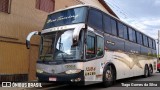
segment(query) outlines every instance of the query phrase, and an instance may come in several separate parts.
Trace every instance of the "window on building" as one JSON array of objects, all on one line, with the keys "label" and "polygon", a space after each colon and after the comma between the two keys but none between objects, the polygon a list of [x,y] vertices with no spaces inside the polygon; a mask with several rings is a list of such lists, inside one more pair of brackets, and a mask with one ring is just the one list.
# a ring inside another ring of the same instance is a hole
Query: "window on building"
[{"label": "window on building", "polygon": [[0,12],[10,13],[10,10],[11,6],[10,8],[11,4],[11,0],[0,0]]},{"label": "window on building", "polygon": [[36,0],[36,8],[43,11],[47,12],[51,12],[54,11],[55,5],[55,0]]},{"label": "window on building", "polygon": [[102,16],[101,12],[100,12],[97,10],[92,9],[89,11],[89,15],[88,22],[89,26],[90,26],[98,30],[102,30]]},{"label": "window on building", "polygon": [[112,33],[113,35],[117,35],[117,25],[115,20],[113,19],[111,19],[111,23]]},{"label": "window on building", "polygon": [[104,39],[101,37],[97,36],[97,56],[99,57],[103,56],[104,52]]},{"label": "window on building", "polygon": [[111,24],[111,20],[109,16],[105,15],[104,18],[104,31],[107,33],[112,34]]},{"label": "window on building", "polygon": [[137,43],[142,45],[143,44],[142,41],[142,34],[139,32],[136,33],[137,37]]}]

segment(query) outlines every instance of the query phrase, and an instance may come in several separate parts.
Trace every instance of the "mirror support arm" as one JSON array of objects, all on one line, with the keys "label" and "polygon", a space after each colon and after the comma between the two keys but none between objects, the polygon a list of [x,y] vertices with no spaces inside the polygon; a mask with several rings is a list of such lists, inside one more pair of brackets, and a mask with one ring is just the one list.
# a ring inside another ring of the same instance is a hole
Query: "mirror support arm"
[{"label": "mirror support arm", "polygon": [[32,31],[34,32],[29,33],[26,39],[26,45],[27,49],[30,49],[30,41],[32,36],[35,35],[41,35],[41,33],[37,31]]},{"label": "mirror support arm", "polygon": [[85,27],[85,24],[82,24],[78,26],[74,29],[73,36],[73,45],[74,45],[79,41],[79,37],[80,31],[83,30],[81,29]]}]

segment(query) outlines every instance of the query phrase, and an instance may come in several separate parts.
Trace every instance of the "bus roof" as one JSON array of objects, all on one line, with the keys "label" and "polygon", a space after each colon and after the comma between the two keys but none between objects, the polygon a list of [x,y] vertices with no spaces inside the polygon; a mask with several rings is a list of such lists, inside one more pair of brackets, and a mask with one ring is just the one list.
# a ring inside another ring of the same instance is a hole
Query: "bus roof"
[{"label": "bus roof", "polygon": [[81,5],[77,5],[68,7],[64,9],[60,9],[53,12],[49,13],[49,15],[57,12],[70,9],[80,7],[85,7],[83,6],[95,8],[102,11],[103,12],[104,12],[112,16],[113,17],[117,18],[118,20],[118,18],[114,16],[108,12],[105,11],[100,9],[100,8],[97,7],[89,4],[85,4]]},{"label": "bus roof", "polygon": [[64,9],[60,9],[53,12],[49,13],[50,16],[50,14],[54,14],[54,13],[66,10],[74,8],[82,7],[86,6],[87,7],[91,7],[99,10],[105,13],[118,21],[121,22],[126,25],[141,33],[145,35],[150,38],[155,40],[155,39],[146,34],[132,26],[123,21],[109,13],[105,11],[104,11],[97,7],[89,4],[84,4],[82,5],[77,5],[68,7]]}]

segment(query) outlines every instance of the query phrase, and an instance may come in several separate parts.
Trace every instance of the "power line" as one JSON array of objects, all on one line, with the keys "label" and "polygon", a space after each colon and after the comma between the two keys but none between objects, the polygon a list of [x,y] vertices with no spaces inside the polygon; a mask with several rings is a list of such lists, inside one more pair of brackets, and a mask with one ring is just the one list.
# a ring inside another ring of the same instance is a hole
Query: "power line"
[{"label": "power line", "polygon": [[[120,5],[122,4],[120,4],[114,0],[111,0],[115,3],[111,3],[114,5],[123,12],[126,13],[127,13],[131,15],[132,15],[133,18],[139,18],[137,16],[128,10],[126,10],[128,9],[124,10],[121,8],[119,7],[124,7]],[[110,0],[108,1],[112,2]],[[126,11],[127,11],[128,12],[126,12]]]},{"label": "power line", "polygon": [[[128,21],[130,25],[134,27],[138,27],[136,28],[138,29],[145,33],[146,29],[147,30],[153,30],[153,28],[149,27],[145,24],[140,22],[141,21],[137,22],[138,19],[136,21],[136,18],[138,18],[135,14],[132,14],[134,13],[130,11],[126,9],[125,11],[123,8],[124,7],[120,5],[122,4],[120,4],[114,0],[110,1],[110,0],[106,2],[109,6],[111,6],[113,10],[115,10],[118,14],[118,16],[120,16],[121,20],[122,18],[124,22],[128,23]],[[146,33],[147,34],[149,35],[149,33]],[[146,27],[148,28],[145,28]]]},{"label": "power line", "polygon": [[[139,24],[141,23],[136,22],[135,18],[139,18],[130,12],[131,11],[125,12],[126,11],[121,8],[120,8],[119,4],[120,5],[119,3],[117,6],[117,2],[116,2],[113,0],[111,1],[107,1],[106,3],[110,5],[108,6],[111,6],[115,11],[119,13],[118,15],[121,15],[121,19],[122,18],[128,22],[127,19],[131,19],[133,23],[134,20],[134,25],[137,27],[141,28],[142,27],[139,27],[143,25],[143,26],[147,26],[142,23],[141,24],[141,25]],[[132,17],[130,18],[127,17]],[[113,2],[114,2],[114,3],[113,4]],[[130,15],[129,16],[129,14],[130,14]]]}]

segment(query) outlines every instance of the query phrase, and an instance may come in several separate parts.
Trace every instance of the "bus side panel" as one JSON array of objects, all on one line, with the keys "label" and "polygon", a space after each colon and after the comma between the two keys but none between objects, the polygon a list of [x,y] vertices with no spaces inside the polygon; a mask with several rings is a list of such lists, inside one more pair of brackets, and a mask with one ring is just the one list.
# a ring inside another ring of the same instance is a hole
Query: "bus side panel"
[{"label": "bus side panel", "polygon": [[97,59],[97,58],[89,60],[85,62],[84,63],[84,70],[85,82],[86,86],[88,84],[97,83],[102,81],[104,67],[106,63],[110,62],[114,64],[116,68],[117,78],[117,79],[121,79],[126,78],[137,76],[144,75],[144,70],[145,64],[151,65],[150,64],[154,65],[154,61],[155,63],[156,61],[155,57],[151,56],[148,55],[148,53],[154,54],[151,52],[153,52],[152,49],[144,48],[146,47],[137,44],[133,42],[130,42],[120,38],[115,37],[117,36],[113,36],[106,34],[105,35],[105,52],[104,57],[100,58]]},{"label": "bus side panel", "polygon": [[[157,63],[156,62],[155,59],[156,58],[152,56],[155,53],[152,49],[148,48],[145,47],[140,45],[133,42],[130,42],[126,40],[120,39],[122,38],[117,38],[116,36],[112,36],[107,34],[105,34],[105,48],[107,48],[107,55],[111,55],[111,61],[115,66],[117,70],[117,79],[119,79],[131,77],[135,76],[144,75],[144,68],[145,64],[149,64],[148,65],[152,64],[154,66],[153,62]],[[151,55],[150,57],[149,55],[150,53]],[[154,53],[152,53],[153,51]]]},{"label": "bus side panel", "polygon": [[[108,62],[112,62],[115,66],[117,71],[117,79],[121,79],[126,78],[137,76],[144,75],[144,70],[145,64],[149,65],[152,64],[154,69],[154,63],[156,63],[156,58],[147,56],[145,55],[141,55],[128,53],[120,52],[110,51],[105,52],[109,55],[112,55],[112,60]],[[155,72],[157,70],[154,70],[154,74]]]}]

